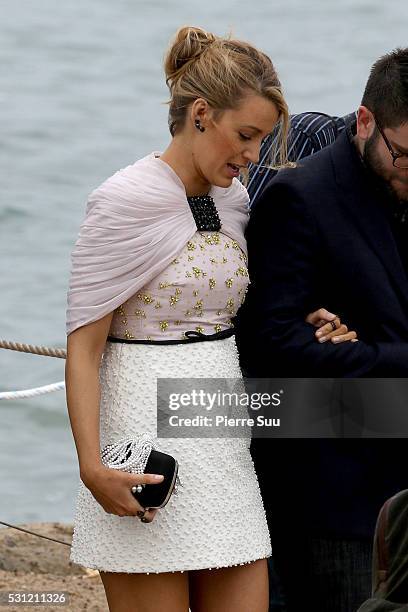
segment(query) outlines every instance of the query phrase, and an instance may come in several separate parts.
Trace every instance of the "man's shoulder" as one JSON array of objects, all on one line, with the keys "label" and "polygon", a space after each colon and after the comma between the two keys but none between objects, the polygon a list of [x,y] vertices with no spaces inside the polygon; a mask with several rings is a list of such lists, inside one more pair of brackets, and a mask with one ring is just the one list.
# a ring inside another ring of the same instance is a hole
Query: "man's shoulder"
[{"label": "man's shoulder", "polygon": [[304,202],[320,200],[323,195],[333,192],[337,189],[335,169],[332,153],[333,148],[339,145],[336,142],[313,155],[296,162],[296,167],[285,168],[279,171],[267,184],[259,200],[262,201],[274,201],[278,198],[285,198],[285,196]]},{"label": "man's shoulder", "polygon": [[296,167],[290,168],[285,168],[279,171],[276,176],[272,178],[268,186],[275,184],[286,184],[296,186],[304,183],[311,184],[320,184],[333,179],[333,171],[332,150],[337,144],[333,143],[311,156],[301,159],[296,162]]},{"label": "man's shoulder", "polygon": [[331,150],[336,144],[336,142],[311,156],[296,162],[296,167],[282,169],[271,179],[259,198],[253,205],[251,209],[251,217],[268,219],[294,216],[300,219],[310,218],[320,214],[322,206],[326,212],[330,206],[335,206],[337,199],[336,194],[338,189]]},{"label": "man's shoulder", "polygon": [[[294,162],[314,155],[336,141],[341,134],[355,121],[355,112],[341,117],[332,116],[319,112],[305,112],[291,116],[290,128],[288,138],[288,158]],[[260,163],[250,165],[249,172],[248,190],[252,203],[256,202],[269,182],[276,174],[276,170],[272,167],[268,168],[268,164],[275,162],[276,149],[280,133],[276,128],[263,142],[260,153]]]}]

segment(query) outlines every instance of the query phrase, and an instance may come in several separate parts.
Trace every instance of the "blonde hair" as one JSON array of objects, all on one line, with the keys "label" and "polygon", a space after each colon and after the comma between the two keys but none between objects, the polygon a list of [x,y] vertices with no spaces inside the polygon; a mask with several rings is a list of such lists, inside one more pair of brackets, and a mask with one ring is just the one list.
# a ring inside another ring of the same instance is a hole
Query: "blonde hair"
[{"label": "blonde hair", "polygon": [[270,155],[270,160],[274,162],[274,167],[281,167],[287,164],[287,141],[289,126],[289,113],[278,76],[272,62],[268,56],[251,45],[243,41],[218,37],[200,28],[185,26],[178,30],[165,58],[164,66],[167,84],[170,90],[171,98],[169,102],[169,127],[172,137],[184,126],[188,106],[198,98],[204,98],[217,114],[225,110],[238,108],[242,100],[250,91],[260,95],[271,101],[276,106],[279,116],[278,136],[275,140],[276,145]]}]

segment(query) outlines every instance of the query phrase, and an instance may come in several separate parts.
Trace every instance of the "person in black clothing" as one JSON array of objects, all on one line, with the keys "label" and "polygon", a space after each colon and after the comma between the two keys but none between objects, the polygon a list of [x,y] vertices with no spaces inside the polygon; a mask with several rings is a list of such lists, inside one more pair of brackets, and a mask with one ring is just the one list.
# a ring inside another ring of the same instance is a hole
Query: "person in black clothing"
[{"label": "person in black clothing", "polygon": [[[244,375],[253,377],[408,377],[408,49],[397,49],[378,60],[372,68],[356,120],[340,134],[335,143],[299,163],[297,168],[279,171],[252,206],[247,234],[251,285],[237,318],[237,341]],[[274,562],[285,592],[286,611],[352,612],[370,595],[372,539],[377,513],[387,497],[408,486],[405,440],[343,439],[257,439],[252,442],[252,451],[270,523]],[[305,321],[305,315],[324,301],[325,305],[358,333],[359,341],[340,344],[315,341],[316,330]]]}]

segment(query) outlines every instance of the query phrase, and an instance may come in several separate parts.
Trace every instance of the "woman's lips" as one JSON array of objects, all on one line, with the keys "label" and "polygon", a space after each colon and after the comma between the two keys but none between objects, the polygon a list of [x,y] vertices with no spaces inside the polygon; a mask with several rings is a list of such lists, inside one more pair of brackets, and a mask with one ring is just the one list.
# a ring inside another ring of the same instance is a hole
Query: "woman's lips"
[{"label": "woman's lips", "polygon": [[227,167],[230,177],[238,177],[240,173],[240,167],[233,164],[229,164],[228,162]]}]

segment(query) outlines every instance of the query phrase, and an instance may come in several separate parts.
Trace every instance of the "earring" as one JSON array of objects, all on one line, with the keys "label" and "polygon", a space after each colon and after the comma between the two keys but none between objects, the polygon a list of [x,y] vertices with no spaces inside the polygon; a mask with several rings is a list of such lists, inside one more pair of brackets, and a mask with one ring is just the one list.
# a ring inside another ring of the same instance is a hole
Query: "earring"
[{"label": "earring", "polygon": [[204,132],[205,130],[205,128],[201,126],[199,119],[196,119],[195,122],[195,126],[200,132]]}]

